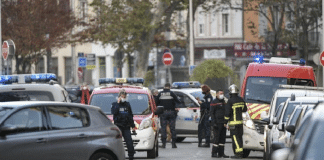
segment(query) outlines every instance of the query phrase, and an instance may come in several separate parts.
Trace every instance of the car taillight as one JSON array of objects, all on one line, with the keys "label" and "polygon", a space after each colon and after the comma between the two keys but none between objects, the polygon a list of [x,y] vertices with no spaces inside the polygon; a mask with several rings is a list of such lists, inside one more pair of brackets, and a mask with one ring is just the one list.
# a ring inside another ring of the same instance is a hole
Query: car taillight
[{"label": "car taillight", "polygon": [[117,131],[116,139],[117,137],[117,139],[122,138],[122,134],[118,127],[111,127],[111,130],[113,130]]}]

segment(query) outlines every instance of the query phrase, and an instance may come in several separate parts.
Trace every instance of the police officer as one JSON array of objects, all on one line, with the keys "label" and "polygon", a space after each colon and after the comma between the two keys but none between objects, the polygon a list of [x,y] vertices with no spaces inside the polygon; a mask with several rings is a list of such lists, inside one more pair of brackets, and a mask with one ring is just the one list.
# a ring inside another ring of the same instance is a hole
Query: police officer
[{"label": "police officer", "polygon": [[243,132],[243,120],[242,113],[247,111],[247,107],[244,100],[240,97],[238,95],[239,90],[235,84],[232,84],[229,88],[230,98],[226,106],[225,111],[225,126],[228,123],[229,128],[232,139],[232,145],[235,156],[230,157],[239,159],[243,158],[243,138],[242,140]]},{"label": "police officer", "polygon": [[129,160],[133,160],[135,152],[131,135],[130,127],[132,127],[134,133],[135,131],[135,125],[134,123],[132,110],[129,102],[126,101],[126,91],[123,89],[121,89],[118,96],[118,101],[113,103],[112,106],[111,111],[113,115],[114,124],[118,126],[126,143],[128,151]]},{"label": "police officer", "polygon": [[225,111],[225,107],[227,100],[224,96],[224,91],[222,90],[218,90],[216,94],[216,98],[212,101],[210,105],[211,111],[212,127],[215,132],[214,133],[215,140],[213,144],[212,151],[212,157],[223,158],[229,158],[229,156],[225,155],[224,152],[224,147],[226,139],[226,131],[227,129],[225,125],[224,126],[225,120],[224,121]]},{"label": "police officer", "polygon": [[171,85],[169,84],[171,83],[166,83],[164,89],[158,95],[157,102],[158,106],[164,106],[164,112],[161,116],[161,128],[162,146],[159,147],[164,148],[165,148],[166,144],[166,140],[167,136],[166,133],[166,129],[167,123],[169,123],[171,132],[172,134],[172,148],[177,148],[176,143],[176,138],[175,123],[177,115],[177,113],[175,109],[176,103],[181,103],[177,96],[170,90]]},{"label": "police officer", "polygon": [[[209,116],[210,108],[210,103],[212,102],[213,98],[210,93],[210,89],[208,85],[202,85],[201,90],[202,88],[202,92],[204,95],[204,101],[198,101],[200,105],[200,120],[198,126],[198,147],[210,147],[210,124],[209,120],[210,114]],[[203,134],[203,130],[205,133],[205,143],[206,144],[202,145]]]}]

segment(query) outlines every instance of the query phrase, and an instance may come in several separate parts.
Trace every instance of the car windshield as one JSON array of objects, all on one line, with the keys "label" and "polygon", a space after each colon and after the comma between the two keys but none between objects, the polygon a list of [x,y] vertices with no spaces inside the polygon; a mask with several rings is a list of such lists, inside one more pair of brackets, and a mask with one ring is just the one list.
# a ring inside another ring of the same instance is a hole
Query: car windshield
[{"label": "car windshield", "polygon": [[14,108],[8,107],[0,107],[0,119],[4,116],[11,110]]},{"label": "car windshield", "polygon": [[0,102],[21,101],[54,101],[54,98],[51,92],[43,91],[18,91],[16,92],[4,92],[0,93]]},{"label": "car windshield", "polygon": [[[132,110],[133,114],[136,115],[146,115],[152,113],[150,108],[149,105],[149,98],[147,94],[140,94],[132,93],[128,93],[127,96],[126,101],[130,103]],[[113,102],[117,102],[118,93],[109,93],[105,94],[94,94],[92,97],[90,101],[90,105],[92,105],[97,106],[101,108],[105,114],[111,114],[111,106]]]},{"label": "car windshield", "polygon": [[[287,122],[289,118],[289,117],[294,110],[296,106],[300,105],[300,102],[296,103],[297,102],[291,103],[292,102],[289,103],[288,101],[288,104],[284,113],[283,116],[282,122]],[[302,103],[306,105],[308,104]]]},{"label": "car windshield", "polygon": [[194,97],[197,98],[197,96],[200,100],[204,99],[204,94],[202,94],[202,91],[197,91],[189,93]]},{"label": "car windshield", "polygon": [[279,117],[281,115],[284,105],[284,103],[282,103],[282,105],[281,103],[276,111],[275,117]]},{"label": "car windshield", "polygon": [[277,112],[278,108],[278,107],[281,103],[286,101],[289,97],[277,97],[275,109]]},{"label": "car windshield", "polygon": [[323,159],[324,155],[323,149],[324,147],[324,140],[323,136],[324,130],[323,123],[317,122],[314,127],[314,132],[313,130],[311,137],[310,135],[310,139],[307,144],[309,146],[307,147],[306,148],[306,152],[304,156],[305,160],[316,160]]},{"label": "car windshield", "polygon": [[295,125],[297,120],[301,113],[302,109],[303,108],[297,108],[295,112],[294,112],[292,116],[288,122],[287,125]]},{"label": "car windshield", "polygon": [[272,96],[279,87],[280,84],[287,84],[287,80],[286,78],[270,77],[248,77],[246,87],[245,94],[244,98],[245,97],[246,102],[251,103],[266,103],[270,104]]}]

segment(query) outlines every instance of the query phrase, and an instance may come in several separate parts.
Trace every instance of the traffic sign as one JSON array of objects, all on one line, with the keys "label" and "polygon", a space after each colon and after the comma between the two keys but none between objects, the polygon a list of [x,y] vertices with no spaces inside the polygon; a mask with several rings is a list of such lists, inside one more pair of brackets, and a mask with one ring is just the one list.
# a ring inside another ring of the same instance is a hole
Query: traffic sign
[{"label": "traffic sign", "polygon": [[4,41],[2,47],[2,55],[4,60],[7,60],[8,56],[9,48],[8,42],[6,41]]},{"label": "traffic sign", "polygon": [[193,73],[193,71],[196,67],[196,65],[190,65],[189,68],[189,75],[192,75]]},{"label": "traffic sign", "polygon": [[324,51],[323,51],[320,56],[320,61],[323,67],[324,65]]},{"label": "traffic sign", "polygon": [[80,66],[78,69],[78,77],[81,78],[83,77],[83,70]]},{"label": "traffic sign", "polygon": [[79,66],[80,67],[86,67],[87,65],[87,58],[83,57],[79,57],[78,60],[79,64],[78,62]]},{"label": "traffic sign", "polygon": [[169,52],[167,52],[163,54],[162,60],[164,65],[168,66],[172,64],[173,62],[173,55]]}]

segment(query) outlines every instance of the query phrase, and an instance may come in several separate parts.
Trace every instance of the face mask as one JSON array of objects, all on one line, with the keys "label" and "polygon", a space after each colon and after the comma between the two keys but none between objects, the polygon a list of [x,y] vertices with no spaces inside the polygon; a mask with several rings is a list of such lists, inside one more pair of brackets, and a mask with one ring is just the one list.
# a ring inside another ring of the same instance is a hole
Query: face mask
[{"label": "face mask", "polygon": [[121,102],[125,102],[127,100],[125,98],[121,98]]},{"label": "face mask", "polygon": [[202,94],[206,94],[206,92],[202,92]]},{"label": "face mask", "polygon": [[224,95],[222,94],[217,97],[221,100],[224,99]]}]

